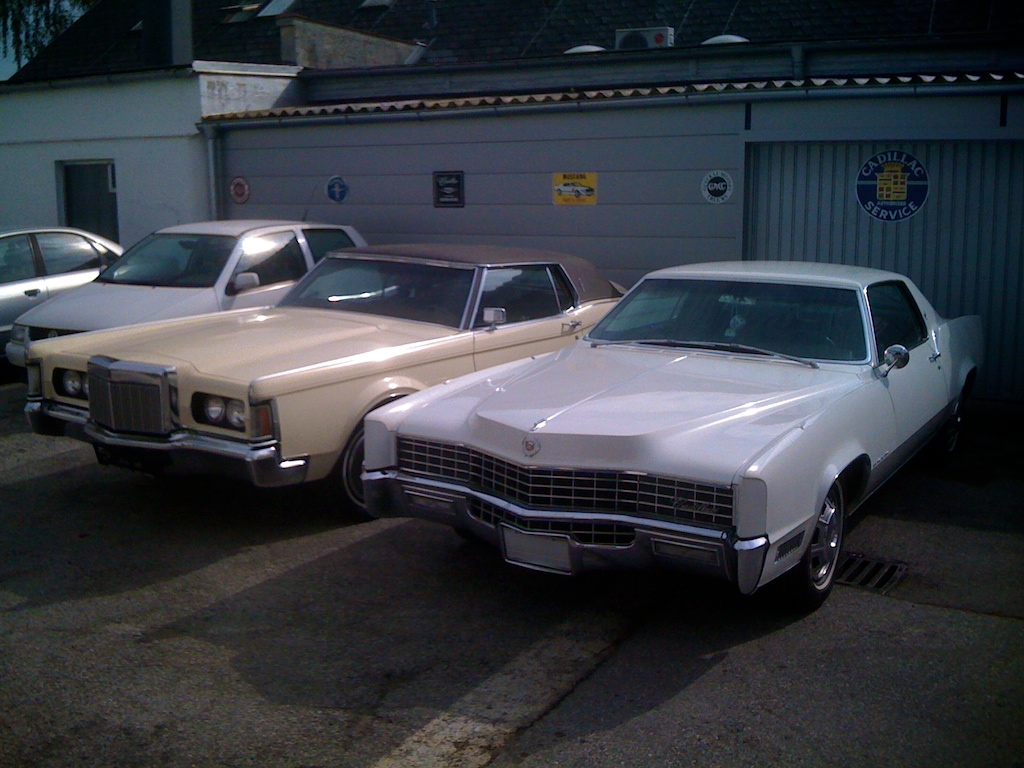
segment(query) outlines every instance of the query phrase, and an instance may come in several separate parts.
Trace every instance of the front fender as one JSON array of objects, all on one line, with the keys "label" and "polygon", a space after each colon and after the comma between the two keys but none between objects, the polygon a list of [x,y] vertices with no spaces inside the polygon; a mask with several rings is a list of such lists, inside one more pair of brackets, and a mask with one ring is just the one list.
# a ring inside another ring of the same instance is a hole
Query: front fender
[{"label": "front fender", "polygon": [[[760,584],[769,582],[797,564],[810,541],[810,534],[828,491],[840,476],[849,471],[853,494],[861,495],[867,485],[872,462],[884,457],[893,444],[896,435],[888,399],[882,387],[871,381],[834,403],[784,436],[750,464],[744,478],[759,478],[767,488],[765,506],[765,531],[770,543]],[[739,520],[737,527],[743,537],[754,535],[754,531],[744,529]],[[880,414],[878,418],[870,418],[871,413]]]},{"label": "front fender", "polygon": [[965,316],[945,322],[940,328],[940,342],[948,359],[947,365],[951,366],[949,402],[951,402],[962,394],[968,394],[975,373],[984,361],[984,348],[983,331],[980,316]]}]

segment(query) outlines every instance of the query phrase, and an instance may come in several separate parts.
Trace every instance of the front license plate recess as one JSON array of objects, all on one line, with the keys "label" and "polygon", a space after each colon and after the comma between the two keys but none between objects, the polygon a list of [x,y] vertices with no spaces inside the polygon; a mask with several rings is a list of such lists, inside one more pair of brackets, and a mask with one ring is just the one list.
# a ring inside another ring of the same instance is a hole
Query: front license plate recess
[{"label": "front license plate recess", "polygon": [[569,540],[567,536],[550,534],[528,533],[506,526],[501,527],[503,553],[506,560],[519,565],[567,574],[572,572],[569,550]]}]

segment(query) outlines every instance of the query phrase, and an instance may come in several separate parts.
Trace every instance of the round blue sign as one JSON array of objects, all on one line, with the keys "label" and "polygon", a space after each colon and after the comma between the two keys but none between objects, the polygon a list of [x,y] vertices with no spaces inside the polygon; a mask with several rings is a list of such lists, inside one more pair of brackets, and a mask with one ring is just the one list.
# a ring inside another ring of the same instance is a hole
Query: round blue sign
[{"label": "round blue sign", "polygon": [[909,218],[921,210],[928,196],[929,186],[928,174],[923,164],[911,154],[898,150],[888,150],[877,154],[863,164],[858,175],[856,187],[858,200],[862,208],[871,216],[882,221],[898,221]]},{"label": "round blue sign", "polygon": [[342,203],[345,199],[350,188],[341,176],[333,176],[327,182],[325,186],[325,194],[334,203]]}]

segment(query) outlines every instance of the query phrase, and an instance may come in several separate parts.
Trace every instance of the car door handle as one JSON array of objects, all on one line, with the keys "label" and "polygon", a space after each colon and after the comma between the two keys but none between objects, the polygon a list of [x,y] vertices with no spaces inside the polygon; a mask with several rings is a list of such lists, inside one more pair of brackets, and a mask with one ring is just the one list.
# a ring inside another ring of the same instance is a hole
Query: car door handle
[{"label": "car door handle", "polygon": [[36,297],[41,293],[40,289],[29,289],[24,291],[24,294],[29,297]]},{"label": "car door handle", "polygon": [[574,319],[567,322],[562,322],[562,332],[565,333],[573,332],[582,326],[582,320]]},{"label": "car door handle", "polygon": [[941,357],[941,353],[934,353],[929,356],[929,360],[930,362],[934,362],[940,358]]}]

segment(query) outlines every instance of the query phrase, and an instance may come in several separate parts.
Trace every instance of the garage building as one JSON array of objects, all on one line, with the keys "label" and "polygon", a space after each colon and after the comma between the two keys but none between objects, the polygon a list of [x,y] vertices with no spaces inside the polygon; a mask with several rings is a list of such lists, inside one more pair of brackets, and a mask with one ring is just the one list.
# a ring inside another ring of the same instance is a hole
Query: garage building
[{"label": "garage building", "polygon": [[[117,74],[98,84],[96,71],[82,72],[83,84],[113,104],[119,89],[153,96],[162,88],[193,89],[200,111],[189,130],[178,120],[173,137],[182,162],[170,155],[150,160],[173,185],[160,185],[146,175],[146,137],[121,135],[119,145],[91,134],[111,170],[119,153],[133,164],[116,163],[122,232],[144,211],[149,229],[176,222],[156,220],[159,211],[232,217],[285,217],[355,224],[371,242],[458,240],[548,247],[587,256],[626,286],[649,269],[703,260],[782,259],[829,261],[880,267],[910,274],[945,316],[979,312],[986,325],[987,359],[976,394],[993,399],[1024,400],[1024,313],[1020,308],[1024,274],[1024,9],[998,0],[971,5],[927,0],[902,4],[699,0],[680,2],[460,2],[271,0],[213,21],[209,8],[195,3],[191,48],[172,35],[168,67],[133,74],[125,57],[103,65]],[[10,95],[38,100],[82,98],[55,54],[31,63]],[[33,163],[52,177],[52,151],[81,153],[82,142],[22,139]],[[280,46],[240,44],[247,28],[262,42],[276,28]],[[145,191],[148,199],[125,199],[127,187]],[[170,18],[190,3],[170,0]],[[336,15],[313,24],[307,15],[329,12]],[[103,8],[130,0],[100,0]]]}]

